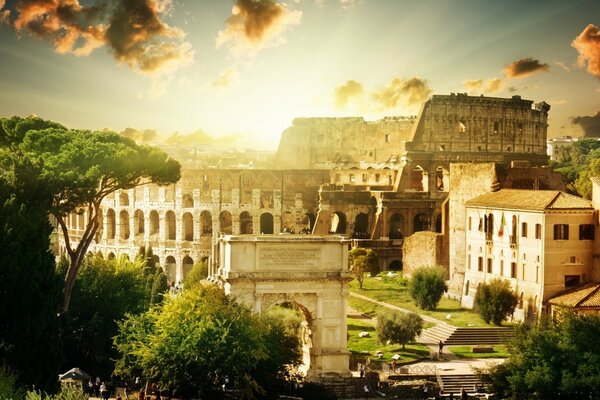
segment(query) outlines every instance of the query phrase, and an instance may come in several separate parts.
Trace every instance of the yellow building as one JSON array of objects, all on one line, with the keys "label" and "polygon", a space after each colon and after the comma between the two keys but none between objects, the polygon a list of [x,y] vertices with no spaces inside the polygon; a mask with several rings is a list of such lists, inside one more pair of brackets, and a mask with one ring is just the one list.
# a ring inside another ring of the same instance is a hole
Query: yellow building
[{"label": "yellow building", "polygon": [[502,189],[494,192],[484,194],[466,202],[466,270],[461,302],[465,307],[472,307],[478,286],[495,278],[507,279],[519,297],[519,303],[512,318],[517,321],[534,321],[541,310],[545,310],[548,300],[563,292],[593,280],[593,254],[595,231],[595,210],[591,201],[559,191],[541,190]]}]

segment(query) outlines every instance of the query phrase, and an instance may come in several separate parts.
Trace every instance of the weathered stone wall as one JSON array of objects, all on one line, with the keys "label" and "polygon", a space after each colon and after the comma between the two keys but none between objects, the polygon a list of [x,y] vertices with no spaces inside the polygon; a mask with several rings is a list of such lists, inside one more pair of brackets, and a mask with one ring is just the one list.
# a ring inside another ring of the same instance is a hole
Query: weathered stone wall
[{"label": "weathered stone wall", "polygon": [[410,276],[415,269],[422,266],[435,266],[440,265],[445,266],[446,253],[444,246],[443,235],[438,233],[422,231],[424,232],[418,232],[404,239],[403,248],[403,274]]}]

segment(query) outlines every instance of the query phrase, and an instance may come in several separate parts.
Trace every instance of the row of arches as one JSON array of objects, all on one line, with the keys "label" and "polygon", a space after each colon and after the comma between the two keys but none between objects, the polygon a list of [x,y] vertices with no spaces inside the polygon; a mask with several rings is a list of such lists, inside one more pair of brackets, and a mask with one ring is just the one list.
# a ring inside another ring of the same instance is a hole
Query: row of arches
[{"label": "row of arches", "polygon": [[[391,239],[400,239],[404,238],[405,234],[408,230],[407,224],[403,215],[399,213],[393,213],[389,220],[389,230],[388,234]],[[354,229],[352,233],[355,238],[368,238],[369,232],[369,217],[367,213],[360,213],[356,215],[354,222]],[[347,217],[342,211],[336,211],[331,216],[329,232],[333,234],[347,234]],[[419,213],[413,217],[412,232],[410,233],[429,230],[431,226],[431,216],[425,213]],[[435,225],[435,229],[438,233],[442,231],[441,221],[441,214],[436,216]]]}]

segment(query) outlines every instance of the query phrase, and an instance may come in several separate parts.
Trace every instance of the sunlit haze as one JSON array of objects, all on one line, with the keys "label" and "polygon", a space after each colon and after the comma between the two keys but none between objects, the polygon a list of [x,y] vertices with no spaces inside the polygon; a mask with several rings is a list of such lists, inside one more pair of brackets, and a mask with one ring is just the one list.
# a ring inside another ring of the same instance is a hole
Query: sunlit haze
[{"label": "sunlit haze", "polygon": [[282,131],[291,125],[295,117],[328,116],[361,116],[372,120],[388,115],[417,115],[421,103],[431,95],[458,92],[499,97],[519,96],[551,104],[549,136],[574,135],[600,136],[600,1],[510,1],[298,0],[280,1],[226,0],[142,0],[119,2],[96,9],[101,2],[79,0],[0,0],[0,116],[35,114],[73,128],[155,130],[161,138],[201,130],[214,137],[235,136],[239,144],[275,150]]}]

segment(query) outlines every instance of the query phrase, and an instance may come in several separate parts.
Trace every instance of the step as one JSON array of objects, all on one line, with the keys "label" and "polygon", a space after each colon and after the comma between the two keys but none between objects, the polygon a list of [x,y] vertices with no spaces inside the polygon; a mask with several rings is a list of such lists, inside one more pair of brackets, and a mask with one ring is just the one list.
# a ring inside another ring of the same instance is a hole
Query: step
[{"label": "step", "polygon": [[452,393],[459,393],[463,387],[467,393],[475,393],[475,384],[482,384],[477,375],[471,374],[463,374],[461,375],[440,375],[440,378],[442,386],[441,388],[445,394]]}]

